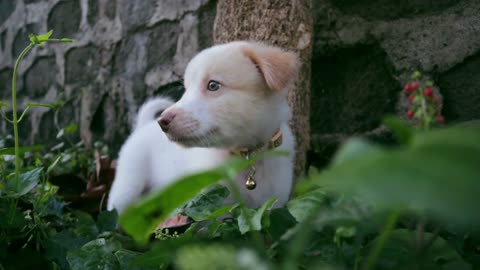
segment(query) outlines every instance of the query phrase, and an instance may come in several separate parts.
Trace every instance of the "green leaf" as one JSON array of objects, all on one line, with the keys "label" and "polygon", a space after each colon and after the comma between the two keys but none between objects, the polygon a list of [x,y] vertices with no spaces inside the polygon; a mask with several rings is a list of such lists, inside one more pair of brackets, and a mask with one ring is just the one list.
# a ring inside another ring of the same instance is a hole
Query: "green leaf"
[{"label": "green leaf", "polygon": [[74,212],[76,219],[77,217],[77,224],[74,230],[76,234],[92,238],[96,237],[99,233],[98,227],[90,214],[80,211],[76,211]]},{"label": "green leaf", "polygon": [[114,209],[113,211],[102,211],[98,216],[97,221],[97,225],[99,232],[112,231],[114,231],[116,228],[118,217],[117,213]]},{"label": "green leaf", "polygon": [[[43,145],[33,145],[35,146],[19,147],[19,152],[21,155],[27,152],[37,152],[41,151],[44,147]],[[14,155],[15,153],[15,148],[11,147],[13,148],[1,148],[0,151],[0,155]]]},{"label": "green leaf", "polygon": [[209,245],[201,244],[186,246],[180,249],[176,257],[175,264],[179,270],[193,269],[200,270],[222,269],[227,270],[238,270],[263,269],[267,270],[270,269],[269,265],[259,257],[257,253],[250,249],[244,248],[237,249],[232,244],[211,244]]},{"label": "green leaf", "polygon": [[351,160],[362,158],[362,157],[371,153],[380,151],[380,147],[369,142],[363,139],[357,138],[352,138],[345,143],[335,155],[332,162],[333,166],[340,165]]},{"label": "green leaf", "polygon": [[[153,269],[149,267],[147,267],[133,266],[133,262],[140,256],[143,254],[141,253],[123,249],[117,250],[114,254],[117,259],[119,263],[120,269],[125,270],[142,270]],[[154,269],[161,269],[159,265],[158,268],[153,268]]]},{"label": "green leaf", "polygon": [[[215,185],[205,189],[187,204],[183,209],[183,213],[192,218],[197,222],[213,218],[212,215],[224,205],[224,200],[228,197],[229,193],[228,189],[221,185]],[[223,208],[225,209],[230,209],[231,207]],[[224,212],[225,210],[221,211]]]},{"label": "green leaf", "polygon": [[43,171],[43,167],[39,167],[32,170],[19,175],[17,189],[15,189],[15,182],[13,179],[7,182],[6,191],[11,193],[10,194],[5,197],[19,197],[24,195],[31,191],[37,185],[39,181]]},{"label": "green leaf", "polygon": [[344,238],[352,238],[356,233],[356,227],[354,226],[341,226],[336,229],[334,237],[334,241],[338,246],[341,242],[341,239]]},{"label": "green leaf", "polygon": [[301,222],[319,210],[320,207],[324,204],[326,199],[326,195],[324,191],[318,189],[302,195],[298,197],[291,200],[287,203],[287,207],[292,216],[298,221],[296,222]]},{"label": "green leaf", "polygon": [[33,34],[29,34],[29,38],[32,43],[35,44],[40,44],[40,42],[37,37],[37,36]]},{"label": "green leaf", "polygon": [[238,218],[238,224],[241,234],[245,234],[246,232],[253,231],[260,231],[264,228],[267,228],[269,225],[268,213],[266,213],[273,205],[277,200],[276,198],[272,198],[263,204],[258,210],[248,209],[240,209],[240,214]]},{"label": "green leaf", "polygon": [[[179,248],[189,245],[201,242],[199,238],[188,236],[190,235],[182,234],[178,238],[170,239],[166,239],[156,243],[151,249],[143,254],[138,256],[133,262],[133,266],[152,267],[165,266],[170,264],[176,253]],[[162,268],[165,269],[166,267]]]},{"label": "green leaf", "polygon": [[100,238],[92,241],[86,244],[81,248],[76,250],[72,250],[68,251],[67,256],[67,260],[72,270],[97,269],[106,269],[113,270],[120,269],[120,265],[116,257],[113,253],[121,248],[121,244],[117,241]]},{"label": "green leaf", "polygon": [[64,128],[65,135],[66,134],[68,135],[76,133],[78,129],[78,124],[76,123],[72,123],[70,124]]},{"label": "green leaf", "polygon": [[159,192],[151,195],[126,209],[123,215],[120,216],[119,222],[123,229],[135,239],[141,243],[146,243],[150,235],[159,224],[170,215],[173,211],[182,206],[200,192],[204,188],[225,179],[231,179],[242,170],[248,167],[257,160],[255,159],[248,161],[235,157],[229,160],[223,165],[215,169],[187,176],[176,181]]},{"label": "green leaf", "polygon": [[331,168],[312,180],[310,185],[323,186],[329,190],[344,193],[350,196],[357,196],[378,210],[399,209],[407,209],[427,214],[445,221],[467,226],[480,223],[480,215],[476,206],[480,204],[478,193],[480,189],[480,171],[478,167],[480,163],[480,128],[454,128],[421,133],[412,138],[412,145],[398,149],[387,149],[366,154],[360,159],[353,159]]},{"label": "green leaf", "polygon": [[41,45],[45,44],[48,39],[49,39],[53,32],[53,30],[50,30],[50,31],[44,34],[39,35],[29,34],[29,38],[31,42],[37,45]]},{"label": "green leaf", "polygon": [[62,156],[61,153],[48,168],[46,174],[49,175],[57,165],[60,160],[61,160]]},{"label": "green leaf", "polygon": [[49,39],[50,37],[53,33],[53,29],[44,34],[38,35],[36,36],[38,40],[43,41]]},{"label": "green leaf", "polygon": [[408,144],[413,136],[413,129],[406,124],[406,123],[399,118],[394,116],[389,116],[391,117],[386,117],[383,122],[386,127],[390,129],[398,141],[403,144]]},{"label": "green leaf", "polygon": [[[430,247],[421,254],[419,252],[419,248],[416,243],[418,238],[414,231],[403,229],[397,229],[392,232],[383,249],[377,262],[375,269],[450,269],[471,269],[471,266],[464,262],[460,255],[442,238],[427,232],[423,234],[424,243],[433,240]],[[375,246],[379,238],[373,240],[367,248]],[[457,268],[447,268],[454,263]]]},{"label": "green leaf", "polygon": [[7,103],[3,101],[0,101],[0,107],[8,107],[11,106]]}]

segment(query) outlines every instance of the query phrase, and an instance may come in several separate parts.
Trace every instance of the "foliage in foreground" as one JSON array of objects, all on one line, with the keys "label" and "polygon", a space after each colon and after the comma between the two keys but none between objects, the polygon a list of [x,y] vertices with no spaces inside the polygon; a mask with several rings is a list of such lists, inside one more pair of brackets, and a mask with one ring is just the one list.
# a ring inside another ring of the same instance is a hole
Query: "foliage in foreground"
[{"label": "foliage in foreground", "polygon": [[[311,171],[310,176],[298,186],[295,196],[284,208],[271,208],[276,200],[270,200],[258,209],[247,209],[241,203],[226,207],[221,203],[228,194],[227,188],[214,184],[223,179],[228,179],[248,164],[241,160],[235,159],[216,169],[187,177],[171,186],[163,192],[147,198],[130,209],[118,220],[126,233],[118,231],[116,214],[105,211],[93,216],[70,208],[57,194],[58,188],[49,183],[47,170],[33,166],[20,177],[21,190],[11,190],[8,173],[11,163],[2,154],[2,164],[0,208],[0,260],[4,269],[20,269],[35,265],[47,269],[316,269],[480,269],[479,241],[480,215],[477,208],[479,204],[480,176],[480,128],[448,128],[416,133],[405,127],[398,121],[390,119],[386,124],[398,134],[402,134],[402,145],[386,147],[356,138],[349,140],[338,152],[328,169],[321,172]],[[188,215],[194,222],[182,227],[152,231],[167,216]],[[9,216],[9,202],[12,197],[20,199],[15,212]]]}]

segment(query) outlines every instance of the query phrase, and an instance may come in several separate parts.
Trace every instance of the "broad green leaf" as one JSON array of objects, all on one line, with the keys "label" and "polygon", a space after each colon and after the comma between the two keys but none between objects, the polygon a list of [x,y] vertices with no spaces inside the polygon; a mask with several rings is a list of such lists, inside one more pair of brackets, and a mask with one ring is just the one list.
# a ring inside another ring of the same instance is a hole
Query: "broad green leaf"
[{"label": "broad green leaf", "polygon": [[383,122],[385,126],[389,128],[400,143],[405,144],[409,143],[411,139],[413,136],[413,131],[411,127],[410,127],[403,121],[399,118],[394,116],[389,116],[391,117],[386,117]]},{"label": "broad green leaf", "polygon": [[[42,145],[33,145],[35,146],[20,147],[19,149],[19,153],[22,154],[26,153],[27,152],[36,152],[40,151],[45,147]],[[12,146],[12,148],[1,148],[0,151],[0,155],[13,155],[15,154],[15,150]]]},{"label": "broad green leaf", "polygon": [[480,189],[480,171],[478,167],[480,163],[480,128],[463,129],[457,128],[421,133],[412,138],[412,144],[407,147],[373,152],[365,155],[360,159],[353,159],[332,167],[313,179],[312,183],[318,186],[323,186],[329,190],[357,196],[369,204],[380,210],[393,209],[408,209],[428,214],[448,222],[454,222],[468,226],[480,222],[480,215],[476,206],[480,204],[478,193]]},{"label": "broad green leaf", "polygon": [[146,243],[150,235],[159,224],[165,219],[176,209],[182,206],[200,192],[204,188],[225,179],[231,179],[243,169],[247,168],[251,164],[257,160],[253,159],[249,161],[236,157],[229,160],[223,165],[215,169],[187,176],[176,181],[159,192],[149,196],[137,203],[129,207],[119,219],[120,224],[125,231],[130,234],[133,238],[141,243]]},{"label": "broad green leaf", "polygon": [[102,211],[98,216],[97,221],[97,225],[99,232],[111,231],[115,230],[118,218],[117,212],[115,210],[113,211]]},{"label": "broad green leaf", "polygon": [[7,182],[6,190],[12,194],[6,197],[19,197],[24,195],[31,191],[39,182],[43,171],[43,167],[39,167],[32,170],[19,175],[17,189],[15,189],[15,182],[13,178]]},{"label": "broad green leaf", "polygon": [[297,222],[301,222],[316,212],[317,212],[320,207],[324,204],[326,199],[326,195],[324,191],[318,189],[302,195],[289,201],[287,205],[288,210],[297,221]]},{"label": "broad green leaf", "polygon": [[160,265],[156,268],[147,267],[133,266],[133,263],[135,259],[139,257],[142,253],[132,251],[123,249],[120,249],[114,253],[119,263],[120,269],[125,270],[141,270],[146,269],[144,270],[151,269],[162,269]]},{"label": "broad green leaf", "polygon": [[76,250],[72,250],[68,251],[67,256],[67,260],[72,270],[97,269],[104,269],[113,270],[120,269],[120,265],[114,253],[121,248],[121,244],[114,240],[106,240],[105,238],[101,238],[92,241],[86,244],[81,248]]},{"label": "broad green leaf", "polygon": [[[221,185],[214,185],[214,186],[206,188],[186,205],[183,210],[183,213],[192,218],[197,222],[203,220],[210,219],[212,215],[224,205],[224,201],[230,193],[227,188]],[[230,206],[228,209],[232,208]]]},{"label": "broad green leaf", "polygon": [[[375,268],[380,270],[409,269],[453,269],[461,270],[471,269],[471,266],[464,262],[460,255],[442,238],[427,232],[423,233],[424,243],[434,240],[430,246],[423,253],[419,253],[420,248],[417,243],[418,235],[417,237],[416,232],[404,229],[398,229],[393,231],[381,252]],[[377,244],[378,238],[372,241],[365,251]],[[448,268],[454,264],[457,268]]]},{"label": "broad green leaf", "polygon": [[264,203],[258,210],[248,209],[240,209],[240,214],[238,218],[238,224],[241,234],[245,234],[246,232],[253,231],[260,231],[264,228],[267,228],[269,225],[269,220],[267,211],[270,209],[277,200],[276,198],[273,198]]}]

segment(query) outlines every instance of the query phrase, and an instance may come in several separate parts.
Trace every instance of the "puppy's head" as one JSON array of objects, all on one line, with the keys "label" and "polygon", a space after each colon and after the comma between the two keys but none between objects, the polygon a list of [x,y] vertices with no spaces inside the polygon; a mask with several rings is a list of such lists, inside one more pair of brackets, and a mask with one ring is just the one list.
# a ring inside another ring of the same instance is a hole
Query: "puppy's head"
[{"label": "puppy's head", "polygon": [[296,54],[274,47],[252,42],[232,42],[207,49],[201,52],[191,60],[186,69],[184,80],[186,91],[178,102],[162,113],[159,123],[171,141],[187,146],[233,148],[253,146],[266,141],[272,136],[282,123],[289,120],[290,114],[286,99],[289,85],[297,72],[298,62]]}]

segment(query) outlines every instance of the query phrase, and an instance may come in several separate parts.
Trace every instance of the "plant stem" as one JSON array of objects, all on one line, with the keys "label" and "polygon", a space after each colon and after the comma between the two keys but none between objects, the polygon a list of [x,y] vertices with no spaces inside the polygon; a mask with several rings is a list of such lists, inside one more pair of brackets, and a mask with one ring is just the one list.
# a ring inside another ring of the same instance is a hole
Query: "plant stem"
[{"label": "plant stem", "polygon": [[[14,189],[15,193],[18,189],[18,185],[20,172],[20,159],[18,127],[19,121],[17,113],[16,83],[17,77],[18,68],[21,61],[24,57],[35,45],[34,43],[30,43],[21,53],[17,59],[14,66],[12,81],[12,123],[14,131],[14,148],[15,162],[14,185]],[[14,199],[10,207],[9,212],[9,223],[13,222],[16,206],[17,208],[18,199]]]},{"label": "plant stem", "polygon": [[15,159],[15,184],[14,182],[15,192],[18,188],[18,184],[20,171],[20,164],[19,143],[18,126],[19,122],[17,116],[17,111],[16,88],[16,83],[18,68],[19,64],[24,57],[35,45],[34,43],[30,43],[21,53],[17,59],[14,68],[13,72],[12,85],[12,117],[14,132],[14,137]]},{"label": "plant stem", "polygon": [[385,227],[380,235],[378,240],[375,245],[372,249],[368,256],[363,268],[365,270],[373,269],[372,268],[376,263],[379,256],[382,250],[390,236],[393,230],[400,215],[400,212],[397,210],[392,211],[389,216],[386,224]]}]

